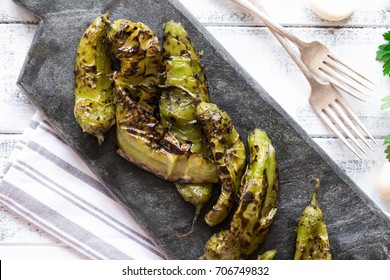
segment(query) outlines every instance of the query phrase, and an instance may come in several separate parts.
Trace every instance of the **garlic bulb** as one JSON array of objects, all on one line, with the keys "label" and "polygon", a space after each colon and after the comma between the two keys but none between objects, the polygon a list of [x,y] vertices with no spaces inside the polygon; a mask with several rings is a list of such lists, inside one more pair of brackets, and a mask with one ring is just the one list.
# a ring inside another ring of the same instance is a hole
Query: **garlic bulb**
[{"label": "garlic bulb", "polygon": [[339,21],[345,19],[351,15],[354,11],[354,0],[309,0],[312,10],[320,17],[330,21]]},{"label": "garlic bulb", "polygon": [[382,198],[386,199],[390,199],[390,162],[386,161],[377,179],[377,188]]}]

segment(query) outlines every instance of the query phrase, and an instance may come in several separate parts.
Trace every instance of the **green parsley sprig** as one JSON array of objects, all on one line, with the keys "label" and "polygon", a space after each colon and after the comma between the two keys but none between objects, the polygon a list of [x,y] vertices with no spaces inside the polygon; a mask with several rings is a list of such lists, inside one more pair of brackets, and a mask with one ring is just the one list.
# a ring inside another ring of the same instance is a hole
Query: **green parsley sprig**
[{"label": "green parsley sprig", "polygon": [[[390,76],[390,31],[387,32],[383,34],[383,38],[388,42],[384,44],[383,44],[378,47],[378,51],[376,53],[376,58],[378,61],[382,61],[384,63],[382,68],[384,77],[385,76]],[[387,146],[385,150],[386,157],[390,162],[390,134],[384,139],[384,144]],[[382,111],[383,110],[387,108],[390,108],[390,95],[389,95],[380,100],[383,102],[381,106]]]},{"label": "green parsley sprig", "polygon": [[389,31],[385,33],[384,32],[383,37],[388,43],[383,44],[378,47],[379,48],[376,54],[376,59],[380,61],[384,62],[383,67],[383,75],[385,75],[390,76],[390,31]]},{"label": "green parsley sprig", "polygon": [[389,161],[390,163],[390,135],[388,135],[385,139],[384,144],[388,146],[387,147],[385,150],[386,157]]}]

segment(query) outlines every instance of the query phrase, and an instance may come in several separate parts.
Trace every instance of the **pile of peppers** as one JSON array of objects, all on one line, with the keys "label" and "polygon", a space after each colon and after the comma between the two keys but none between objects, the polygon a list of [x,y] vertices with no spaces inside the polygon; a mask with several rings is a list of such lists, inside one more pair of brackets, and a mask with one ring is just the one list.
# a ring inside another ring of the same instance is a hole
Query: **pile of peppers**
[{"label": "pile of peppers", "polygon": [[[109,21],[108,14],[97,16],[81,37],[77,50],[75,72],[75,92],[74,115],[83,131],[96,137],[99,143],[103,145],[105,133],[116,123],[118,154],[130,162],[162,178],[173,182],[184,200],[194,205],[195,213],[191,228],[187,233],[177,233],[178,238],[193,233],[195,224],[203,206],[211,197],[215,186],[220,185],[220,195],[203,219],[210,227],[220,224],[234,208],[234,212],[229,228],[214,234],[205,245],[203,259],[246,259],[255,253],[264,241],[277,211],[278,198],[278,170],[275,150],[266,133],[259,129],[254,129],[247,138],[250,155],[248,165],[244,144],[229,115],[210,100],[206,79],[200,60],[202,55],[195,48],[188,34],[180,22],[169,21],[164,24],[163,41],[161,45],[153,30],[143,23],[135,23],[125,19]],[[296,259],[313,258],[330,259],[330,254],[325,225],[321,219],[322,214],[316,202],[317,187],[312,202],[299,221]],[[277,251],[270,249],[257,259],[273,259]],[[313,227],[314,219],[318,223]],[[318,239],[319,235],[326,238]],[[113,65],[114,59],[118,65]]]}]

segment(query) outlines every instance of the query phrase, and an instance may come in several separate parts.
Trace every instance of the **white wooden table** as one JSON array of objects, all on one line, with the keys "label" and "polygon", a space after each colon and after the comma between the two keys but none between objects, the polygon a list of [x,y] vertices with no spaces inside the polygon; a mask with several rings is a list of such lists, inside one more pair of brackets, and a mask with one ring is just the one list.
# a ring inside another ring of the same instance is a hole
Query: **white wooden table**
[{"label": "white wooden table", "polygon": [[[357,0],[357,9],[350,19],[340,23],[328,22],[320,19],[311,11],[306,0],[264,0],[264,4],[272,17],[304,40],[319,40],[366,72],[378,85],[374,94],[365,104],[347,97],[352,107],[378,141],[378,147],[362,160],[357,159],[318,119],[308,104],[309,85],[292,61],[267,29],[257,20],[225,0],[180,0],[232,55],[304,129],[364,191],[388,214],[390,213],[390,202],[382,200],[376,190],[375,183],[378,172],[385,161],[383,140],[390,132],[390,110],[380,111],[380,99],[390,93],[390,78],[382,77],[382,63],[375,61],[375,53],[379,44],[384,43],[381,34],[388,30],[390,22],[390,0]],[[38,24],[39,20],[9,0],[1,0],[0,13],[0,173],[4,171],[8,158],[35,110],[16,84],[17,79]],[[84,257],[8,210],[0,204],[0,259],[81,259]]]}]

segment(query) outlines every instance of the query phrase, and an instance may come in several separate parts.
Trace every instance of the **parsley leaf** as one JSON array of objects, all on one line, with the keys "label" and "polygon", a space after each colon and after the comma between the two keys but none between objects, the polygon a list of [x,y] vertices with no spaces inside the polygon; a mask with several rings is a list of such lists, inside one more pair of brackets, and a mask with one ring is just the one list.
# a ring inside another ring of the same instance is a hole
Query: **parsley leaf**
[{"label": "parsley leaf", "polygon": [[385,139],[384,144],[388,146],[387,147],[385,150],[386,157],[390,162],[390,135],[388,135]]},{"label": "parsley leaf", "polygon": [[[386,76],[390,76],[390,31],[383,33],[383,37],[388,43],[380,45],[376,53],[376,60],[384,62],[382,70],[383,70],[383,75]],[[386,158],[390,161],[390,134],[385,138],[384,143],[387,147],[385,149]],[[383,103],[380,108],[383,110],[387,108],[390,108],[390,95],[388,95],[381,100]]]},{"label": "parsley leaf", "polygon": [[390,31],[387,32],[383,34],[383,38],[388,41],[388,43],[380,45],[378,48],[378,50],[376,53],[376,60],[384,62],[383,67],[383,75],[384,75],[390,76]]}]

